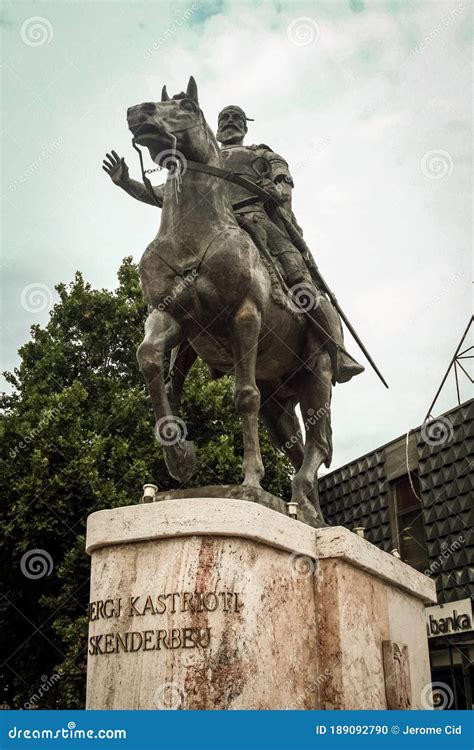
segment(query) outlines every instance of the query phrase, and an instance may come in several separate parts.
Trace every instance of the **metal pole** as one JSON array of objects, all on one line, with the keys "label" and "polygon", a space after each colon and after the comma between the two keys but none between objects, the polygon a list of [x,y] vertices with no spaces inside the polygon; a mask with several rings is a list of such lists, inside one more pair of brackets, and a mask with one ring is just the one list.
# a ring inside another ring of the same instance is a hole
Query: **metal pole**
[{"label": "metal pole", "polygon": [[458,405],[462,404],[461,403],[460,397],[459,382],[458,378],[457,365],[458,365],[457,360],[454,360],[454,370],[456,386],[456,389],[458,401]]},{"label": "metal pole", "polygon": [[437,400],[452,367],[454,361],[458,355],[460,349],[466,337],[470,327],[474,319],[474,316],[472,316],[466,328],[459,344],[451,360],[448,368],[437,391],[433,401],[430,406],[424,421],[426,422],[430,417],[433,408]]},{"label": "metal pole", "polygon": [[453,654],[453,649],[450,644],[448,647],[450,659],[450,668],[453,687],[454,697],[454,709],[458,710],[459,706],[457,686],[455,673],[454,669]]}]

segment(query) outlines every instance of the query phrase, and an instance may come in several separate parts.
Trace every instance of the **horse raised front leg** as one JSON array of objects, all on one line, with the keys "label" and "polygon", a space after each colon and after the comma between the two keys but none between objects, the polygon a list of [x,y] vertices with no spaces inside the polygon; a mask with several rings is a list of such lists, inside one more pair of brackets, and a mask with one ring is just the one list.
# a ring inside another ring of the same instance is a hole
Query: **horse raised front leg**
[{"label": "horse raised front leg", "polygon": [[157,439],[163,447],[166,465],[171,476],[179,481],[183,482],[190,478],[194,470],[196,461],[194,445],[185,439],[187,433],[185,424],[173,414],[165,388],[164,361],[166,353],[179,344],[183,338],[180,326],[169,314],[155,310],[148,317],[145,324],[145,337],[137,351],[137,358],[151,398],[156,419],[155,432]]},{"label": "horse raised front leg", "polygon": [[247,301],[238,311],[232,323],[233,337],[235,383],[235,391],[234,396],[236,409],[242,421],[244,450],[243,468],[244,478],[243,484],[255,487],[260,487],[260,482],[264,475],[264,469],[260,449],[258,431],[258,418],[260,406],[260,392],[256,384],[255,373],[258,343],[261,323],[261,316],[255,305]]},{"label": "horse raised front leg", "polygon": [[166,393],[168,397],[172,411],[177,414],[180,407],[183,388],[186,378],[197,357],[196,353],[187,341],[183,341],[180,345],[172,350],[170,357],[170,369],[168,375],[168,380],[166,383]]}]

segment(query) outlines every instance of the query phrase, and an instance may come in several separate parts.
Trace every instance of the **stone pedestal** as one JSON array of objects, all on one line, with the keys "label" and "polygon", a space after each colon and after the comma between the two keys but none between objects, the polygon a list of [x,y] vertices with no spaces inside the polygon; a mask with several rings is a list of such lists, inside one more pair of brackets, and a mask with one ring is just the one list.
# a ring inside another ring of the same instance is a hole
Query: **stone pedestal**
[{"label": "stone pedestal", "polygon": [[422,693],[430,678],[423,603],[436,601],[433,581],[342,527],[317,530],[270,509],[243,500],[216,498],[172,499],[98,512],[88,518],[87,549],[92,561],[87,687],[87,709],[346,709],[423,708]]}]

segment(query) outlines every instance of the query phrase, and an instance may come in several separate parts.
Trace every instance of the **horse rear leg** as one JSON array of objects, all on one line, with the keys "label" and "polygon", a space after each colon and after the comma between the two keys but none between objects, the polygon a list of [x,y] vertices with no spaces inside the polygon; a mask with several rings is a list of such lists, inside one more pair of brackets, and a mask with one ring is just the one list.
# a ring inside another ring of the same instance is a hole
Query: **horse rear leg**
[{"label": "horse rear leg", "polygon": [[[315,487],[317,492],[317,473],[320,466],[324,463],[329,466],[332,455],[332,438],[330,418],[330,410],[332,375],[331,362],[328,353],[321,353],[315,364],[315,371],[309,371],[304,374],[303,378],[300,401],[303,420],[306,432],[303,461],[292,482],[292,502],[302,503],[310,491]],[[319,499],[316,504],[319,508]]]},{"label": "horse rear leg", "polygon": [[155,433],[158,440],[163,447],[165,460],[170,475],[179,481],[184,482],[191,476],[194,470],[196,461],[194,445],[185,439],[187,432],[185,424],[173,414],[166,391],[164,373],[164,365],[165,355],[182,341],[183,337],[179,324],[167,313],[154,310],[148,317],[145,323],[145,336],[137,351],[137,358],[150,395],[156,420]]},{"label": "horse rear leg", "polygon": [[232,322],[232,339],[234,359],[235,387],[234,398],[236,410],[242,420],[244,451],[243,467],[244,479],[243,484],[255,487],[260,487],[260,482],[264,475],[264,469],[260,449],[258,431],[258,417],[260,406],[260,392],[256,384],[255,373],[258,342],[261,324],[261,316],[254,303],[248,301],[240,308]]},{"label": "horse rear leg", "polygon": [[[264,390],[261,396],[265,399],[261,407],[261,418],[267,430],[273,445],[287,456],[295,470],[299,471],[303,464],[304,458],[304,445],[302,437],[302,430],[295,411],[294,399],[278,399],[270,395],[266,400]],[[312,518],[314,527],[323,527],[327,525],[320,507],[317,485],[317,478],[315,475],[313,486],[305,499],[306,513]]]}]

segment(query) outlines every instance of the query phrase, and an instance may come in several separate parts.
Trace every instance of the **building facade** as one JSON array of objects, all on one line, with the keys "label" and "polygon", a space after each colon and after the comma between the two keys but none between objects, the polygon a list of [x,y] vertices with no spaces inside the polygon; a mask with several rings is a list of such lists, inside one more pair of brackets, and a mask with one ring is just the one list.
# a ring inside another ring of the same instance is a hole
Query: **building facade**
[{"label": "building facade", "polygon": [[344,526],[355,531],[377,546],[395,555],[436,581],[439,605],[427,608],[427,627],[435,708],[472,710],[474,697],[474,624],[472,607],[474,589],[474,400],[470,400],[416,429],[322,477],[319,484],[322,510],[329,523]]}]

